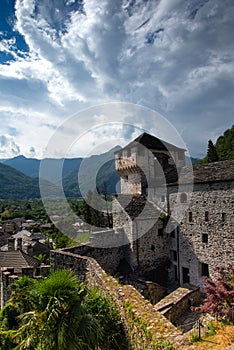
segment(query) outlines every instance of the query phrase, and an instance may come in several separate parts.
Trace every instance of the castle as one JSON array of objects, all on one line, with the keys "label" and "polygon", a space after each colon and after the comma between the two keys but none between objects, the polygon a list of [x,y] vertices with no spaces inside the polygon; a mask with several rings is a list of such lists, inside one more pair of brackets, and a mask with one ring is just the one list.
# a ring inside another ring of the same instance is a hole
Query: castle
[{"label": "castle", "polygon": [[[157,283],[162,286],[175,288],[188,283],[202,289],[205,276],[216,278],[217,267],[234,265],[234,251],[233,247],[234,227],[233,197],[234,171],[234,160],[189,166],[185,166],[185,150],[163,141],[146,133],[144,133],[126,146],[115,153],[115,167],[121,178],[121,194],[114,195],[112,203],[113,229],[92,233],[88,243],[63,250],[64,252],[94,258],[107,273],[123,275],[135,275]],[[53,252],[51,262],[54,266],[72,268],[71,264],[55,259],[56,254],[61,257],[60,253]]]},{"label": "castle", "polygon": [[214,279],[217,275],[217,267],[234,266],[234,245],[233,241],[234,233],[233,191],[234,179],[234,160],[189,166],[185,165],[185,150],[146,133],[144,133],[126,146],[115,153],[115,167],[121,178],[121,193],[114,195],[112,203],[113,229],[92,233],[89,243],[63,250],[64,251],[94,258],[106,272],[125,276],[134,275],[159,284],[170,290],[186,283],[198,287],[203,291],[204,277],[208,276]]},{"label": "castle", "polygon": [[[125,201],[121,197],[133,196],[123,211],[118,210],[118,214],[113,213],[115,227],[121,226],[125,223],[125,231],[131,243],[131,260],[134,267],[147,274],[154,272],[153,276],[160,283],[160,275],[166,277],[169,282],[176,282],[180,285],[187,283],[202,287],[205,275],[215,279],[218,266],[234,266],[234,214],[233,210],[234,160],[189,166],[185,166],[185,150],[174,146],[148,134],[144,133],[121,150],[116,153],[116,169],[121,177],[121,195],[116,197],[113,204],[114,208],[120,207]],[[139,213],[139,207],[143,205],[148,208]]]}]

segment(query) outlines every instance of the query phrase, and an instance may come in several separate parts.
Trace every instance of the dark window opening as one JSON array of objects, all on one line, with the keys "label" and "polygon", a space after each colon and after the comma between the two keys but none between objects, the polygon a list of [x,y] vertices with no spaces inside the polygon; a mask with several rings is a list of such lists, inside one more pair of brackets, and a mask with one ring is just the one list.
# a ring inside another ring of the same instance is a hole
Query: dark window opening
[{"label": "dark window opening", "polygon": [[193,213],[191,212],[189,212],[189,222],[192,222],[193,220]]},{"label": "dark window opening", "polygon": [[131,155],[131,149],[127,149],[127,157],[130,157]]},{"label": "dark window opening", "polygon": [[155,249],[155,247],[152,243],[151,248],[151,250],[154,251]]},{"label": "dark window opening", "polygon": [[159,228],[158,231],[158,236],[163,236],[163,228]]},{"label": "dark window opening", "polygon": [[175,231],[176,233],[175,228],[174,230],[170,232],[170,236],[171,238],[175,238]]},{"label": "dark window opening", "polygon": [[180,203],[187,203],[187,194],[185,193],[181,193],[180,198]]},{"label": "dark window opening", "polygon": [[209,212],[207,211],[205,211],[205,221],[208,222],[209,220]]},{"label": "dark window opening", "polygon": [[183,285],[184,283],[188,283],[190,282],[189,269],[184,267],[182,267],[182,271]]},{"label": "dark window opening", "polygon": [[204,243],[208,243],[208,234],[204,234],[206,233],[202,234],[202,242]]},{"label": "dark window opening", "polygon": [[208,264],[202,263],[201,264],[201,275],[204,276],[209,277],[209,268]]},{"label": "dark window opening", "polygon": [[174,277],[175,281],[178,281],[178,274],[177,269],[177,265],[173,265],[174,267]]},{"label": "dark window opening", "polygon": [[164,202],[165,202],[165,195],[162,195],[161,197],[161,201]]},{"label": "dark window opening", "polygon": [[227,214],[226,213],[222,213],[222,222],[226,222],[227,218]]},{"label": "dark window opening", "polygon": [[173,261],[177,261],[177,251],[173,250],[171,250],[171,258]]}]

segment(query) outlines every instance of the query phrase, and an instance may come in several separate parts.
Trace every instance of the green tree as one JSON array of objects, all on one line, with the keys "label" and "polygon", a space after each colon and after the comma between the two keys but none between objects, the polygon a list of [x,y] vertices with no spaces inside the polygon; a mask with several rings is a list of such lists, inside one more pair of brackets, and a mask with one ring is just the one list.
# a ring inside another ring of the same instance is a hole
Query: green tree
[{"label": "green tree", "polygon": [[222,136],[218,137],[217,142],[216,140],[215,146],[211,140],[209,140],[208,144],[208,148],[206,157],[202,160],[199,161],[199,163],[203,163],[219,161],[234,159],[234,124],[231,128],[226,130]]},{"label": "green tree", "polygon": [[218,161],[219,159],[216,149],[212,141],[210,139],[208,142],[208,149],[206,157],[206,161],[209,163]]},{"label": "green tree", "polygon": [[94,348],[102,334],[101,329],[98,323],[92,315],[87,313],[81,302],[86,294],[86,288],[84,283],[80,283],[75,275],[69,271],[56,271],[50,275],[47,279],[40,281],[34,285],[34,293],[39,296],[39,303],[34,306],[32,310],[20,315],[20,327],[14,333],[14,339],[17,341],[19,349],[39,349],[58,350],[87,349]]},{"label": "green tree", "polygon": [[234,126],[233,124],[232,128],[226,130],[223,135],[218,138],[216,142],[216,149],[220,160],[234,159]]},{"label": "green tree", "polygon": [[107,217],[104,216],[104,212],[105,208],[102,207],[100,199],[100,196],[96,190],[93,191],[89,190],[87,194],[84,206],[84,211],[83,213],[85,222],[91,225],[98,227],[106,227],[108,226],[108,222]]}]

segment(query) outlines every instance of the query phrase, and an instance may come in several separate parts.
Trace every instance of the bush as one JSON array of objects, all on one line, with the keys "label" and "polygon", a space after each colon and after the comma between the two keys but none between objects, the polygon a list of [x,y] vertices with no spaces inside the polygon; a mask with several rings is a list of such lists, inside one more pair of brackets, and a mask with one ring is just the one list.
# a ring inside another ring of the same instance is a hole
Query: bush
[{"label": "bush", "polygon": [[214,282],[210,278],[206,278],[205,281],[206,284],[204,288],[207,295],[206,300],[205,298],[203,305],[199,306],[201,307],[190,308],[194,311],[205,313],[208,313],[217,318],[224,319],[233,322],[234,320],[234,267],[225,268],[223,267],[218,269],[219,276]]}]

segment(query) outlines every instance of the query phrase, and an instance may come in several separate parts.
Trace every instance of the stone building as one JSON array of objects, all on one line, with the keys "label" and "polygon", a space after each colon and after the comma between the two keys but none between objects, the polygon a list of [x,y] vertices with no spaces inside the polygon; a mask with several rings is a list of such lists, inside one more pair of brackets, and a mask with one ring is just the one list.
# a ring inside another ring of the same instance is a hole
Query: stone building
[{"label": "stone building", "polygon": [[[167,282],[181,284],[188,283],[202,287],[205,275],[215,279],[217,267],[234,265],[234,214],[233,210],[234,160],[225,161],[207,164],[198,164],[194,166],[185,166],[185,150],[174,146],[150,135],[144,133],[124,148],[116,152],[116,169],[121,177],[121,195],[116,197],[113,202],[113,218],[114,228],[123,226],[131,247],[131,261],[135,270],[139,269],[145,273],[154,270],[158,281],[163,280],[162,275],[167,276]],[[126,206],[124,198],[131,196]],[[122,199],[122,210],[115,210],[121,206]]]},{"label": "stone building", "polygon": [[176,193],[176,185],[169,185],[168,187],[170,206],[174,213],[176,213],[175,198],[179,198],[179,200],[184,202],[189,201],[183,217],[180,221],[174,236],[171,240],[170,248],[172,253],[172,261],[174,272],[174,278],[179,280],[181,284],[188,282],[198,286],[202,285],[205,276],[216,277],[217,267],[230,266],[234,266],[234,214],[233,210],[234,196],[234,160],[223,161],[206,164],[198,164],[193,166],[193,172],[194,178],[193,191],[189,199],[182,185],[180,193]]}]

